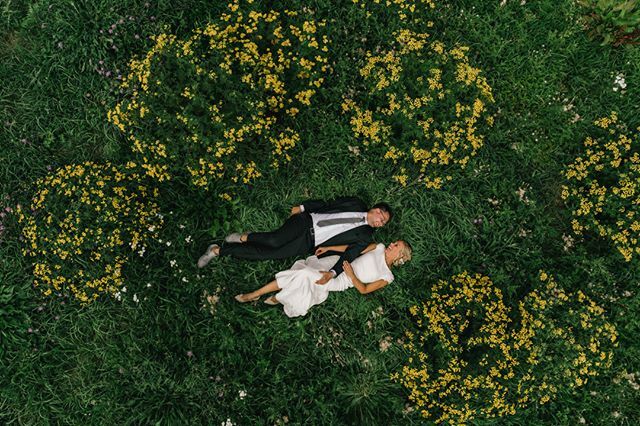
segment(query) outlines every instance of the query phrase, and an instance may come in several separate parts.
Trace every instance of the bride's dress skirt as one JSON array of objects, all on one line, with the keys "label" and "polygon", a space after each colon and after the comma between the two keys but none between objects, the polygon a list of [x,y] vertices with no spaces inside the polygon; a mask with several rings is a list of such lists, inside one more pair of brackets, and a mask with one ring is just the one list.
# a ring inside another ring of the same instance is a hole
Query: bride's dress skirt
[{"label": "bride's dress skirt", "polygon": [[[321,277],[320,271],[328,271],[339,260],[340,256],[330,256],[319,259],[315,256],[311,256],[306,259],[297,261],[290,269],[276,274],[276,280],[278,285],[282,290],[276,294],[276,298],[282,303],[286,314],[290,317],[301,316],[305,315],[312,306],[322,303],[327,299],[329,292],[336,291],[342,291],[354,286],[344,272],[323,285],[314,283]],[[385,246],[378,243],[374,249],[358,257],[351,263],[354,273],[361,282],[368,283],[381,279],[390,283],[395,279],[385,260]]]},{"label": "bride's dress skirt", "polygon": [[286,315],[290,317],[304,316],[312,306],[322,303],[326,300],[330,291],[343,291],[353,286],[346,274],[342,274],[323,285],[314,283],[323,276],[320,271],[328,271],[338,260],[340,256],[328,256],[320,259],[315,256],[311,256],[306,259],[296,261],[290,269],[277,273],[275,277],[278,285],[282,289],[276,295],[277,300],[282,304]]}]

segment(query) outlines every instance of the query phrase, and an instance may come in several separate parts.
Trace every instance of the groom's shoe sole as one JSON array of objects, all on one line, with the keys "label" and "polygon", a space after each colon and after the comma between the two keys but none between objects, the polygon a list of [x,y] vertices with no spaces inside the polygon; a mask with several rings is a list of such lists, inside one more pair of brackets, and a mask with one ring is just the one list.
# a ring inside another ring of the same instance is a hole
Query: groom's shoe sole
[{"label": "groom's shoe sole", "polygon": [[241,243],[241,234],[239,233],[233,233],[225,237],[225,242],[232,243]]},{"label": "groom's shoe sole", "polygon": [[216,244],[211,244],[207,249],[204,255],[201,256],[198,260],[197,264],[198,268],[202,268],[208,264],[214,257],[217,257],[217,255],[212,253],[211,249],[215,247],[220,247]]}]

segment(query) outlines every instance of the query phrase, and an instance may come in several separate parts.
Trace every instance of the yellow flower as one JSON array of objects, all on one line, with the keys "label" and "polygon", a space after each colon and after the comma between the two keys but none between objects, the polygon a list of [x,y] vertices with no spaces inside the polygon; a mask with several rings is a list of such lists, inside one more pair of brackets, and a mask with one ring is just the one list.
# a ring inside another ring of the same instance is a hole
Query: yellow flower
[{"label": "yellow flower", "polygon": [[[327,22],[300,19],[298,11],[246,11],[237,0],[232,0],[219,20],[196,29],[184,41],[166,32],[154,37],[154,46],[141,57],[133,59],[121,87],[131,94],[108,112],[108,119],[127,136],[138,163],[148,177],[160,182],[171,179],[173,174],[181,168],[189,174],[193,185],[206,190],[216,181],[249,183],[260,176],[268,166],[276,168],[292,159],[290,148],[296,145],[293,137],[283,138],[277,136],[283,132],[281,110],[289,117],[296,117],[304,107],[311,105],[312,98],[325,82],[325,75],[331,68],[328,62],[328,37],[322,32]],[[167,64],[178,63],[183,74],[180,86],[163,72]],[[198,111],[203,99],[208,105],[209,113],[206,122]],[[180,107],[167,111],[164,107],[167,98],[173,99]],[[253,167],[234,172],[235,163],[252,163]],[[278,140],[273,150],[267,145],[255,142],[262,140]],[[274,41],[265,47],[264,36]],[[254,158],[243,158],[251,151],[255,151]],[[244,103],[235,105],[236,98]],[[151,136],[157,132],[163,137]]]},{"label": "yellow flower", "polygon": [[[638,156],[636,152],[632,152],[633,139],[625,134],[618,134],[617,127],[611,126],[619,121],[617,115],[614,111],[610,117],[605,117],[595,121],[596,126],[609,130],[607,137],[602,139],[588,136],[584,140],[585,152],[566,168],[564,175],[568,181],[562,190],[562,197],[572,210],[572,229],[579,236],[587,230],[609,240],[627,262],[633,261],[634,253],[640,253],[638,229],[633,220],[633,213],[628,215],[640,201],[640,192],[638,186],[640,182],[640,170],[637,166]],[[618,213],[612,213],[602,216],[605,211]]]}]

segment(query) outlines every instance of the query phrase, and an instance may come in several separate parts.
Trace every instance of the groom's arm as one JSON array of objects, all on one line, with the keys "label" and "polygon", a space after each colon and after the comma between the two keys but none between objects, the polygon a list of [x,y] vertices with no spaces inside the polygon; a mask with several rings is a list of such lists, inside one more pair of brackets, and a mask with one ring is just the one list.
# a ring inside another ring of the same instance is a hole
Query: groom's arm
[{"label": "groom's arm", "polygon": [[299,214],[300,213],[306,211],[310,213],[319,209],[327,205],[327,203],[321,200],[308,200],[298,205],[291,207],[291,215]]},{"label": "groom's arm", "polygon": [[350,262],[359,256],[363,250],[367,249],[368,246],[366,242],[364,243],[356,243],[349,246],[347,248],[341,255],[339,259],[329,271],[323,271],[320,279],[316,281],[316,284],[325,284],[330,281],[334,277],[340,275],[343,271],[343,263],[345,260]]},{"label": "groom's arm", "polygon": [[351,262],[359,256],[363,250],[367,248],[368,244],[366,243],[356,243],[349,246],[340,257],[340,258],[336,263],[331,269],[331,271],[334,271],[336,276],[340,275],[343,271],[343,262],[346,261]]},{"label": "groom's arm", "polygon": [[298,212],[306,211],[310,213],[314,212],[323,208],[328,207],[339,209],[342,207],[347,210],[360,211],[366,211],[366,206],[358,197],[340,197],[327,203],[321,200],[309,200],[304,202],[298,207],[300,211]]},{"label": "groom's arm", "polygon": [[327,203],[321,200],[308,200],[298,205],[292,206],[290,215],[295,215],[306,211],[310,213],[315,211],[327,205]]}]

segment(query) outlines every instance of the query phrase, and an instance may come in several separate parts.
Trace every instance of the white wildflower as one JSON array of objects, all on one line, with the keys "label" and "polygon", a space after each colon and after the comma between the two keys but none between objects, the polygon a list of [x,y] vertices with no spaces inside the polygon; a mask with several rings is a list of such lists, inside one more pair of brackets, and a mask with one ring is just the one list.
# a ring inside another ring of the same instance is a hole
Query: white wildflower
[{"label": "white wildflower", "polygon": [[617,92],[619,89],[623,93],[627,86],[625,79],[625,77],[623,73],[619,73],[615,78],[613,84],[613,91]]},{"label": "white wildflower", "polygon": [[565,251],[569,251],[570,248],[574,246],[573,245],[574,241],[572,236],[568,235],[565,235],[564,232],[562,236],[564,244],[563,249]]},{"label": "white wildflower", "polygon": [[381,352],[385,352],[391,347],[392,343],[392,337],[390,336],[386,336],[386,337],[382,339],[379,343],[379,347]]},{"label": "white wildflower", "polygon": [[375,310],[371,312],[373,318],[375,319],[382,316],[384,312],[382,306],[380,306]]},{"label": "white wildflower", "polygon": [[516,193],[519,197],[520,201],[525,202],[523,203],[527,204],[531,201],[526,197],[525,192],[526,194],[526,189],[521,187],[516,191]]},{"label": "white wildflower", "polygon": [[348,150],[352,153],[357,156],[360,155],[360,148],[356,146],[348,146]]}]

